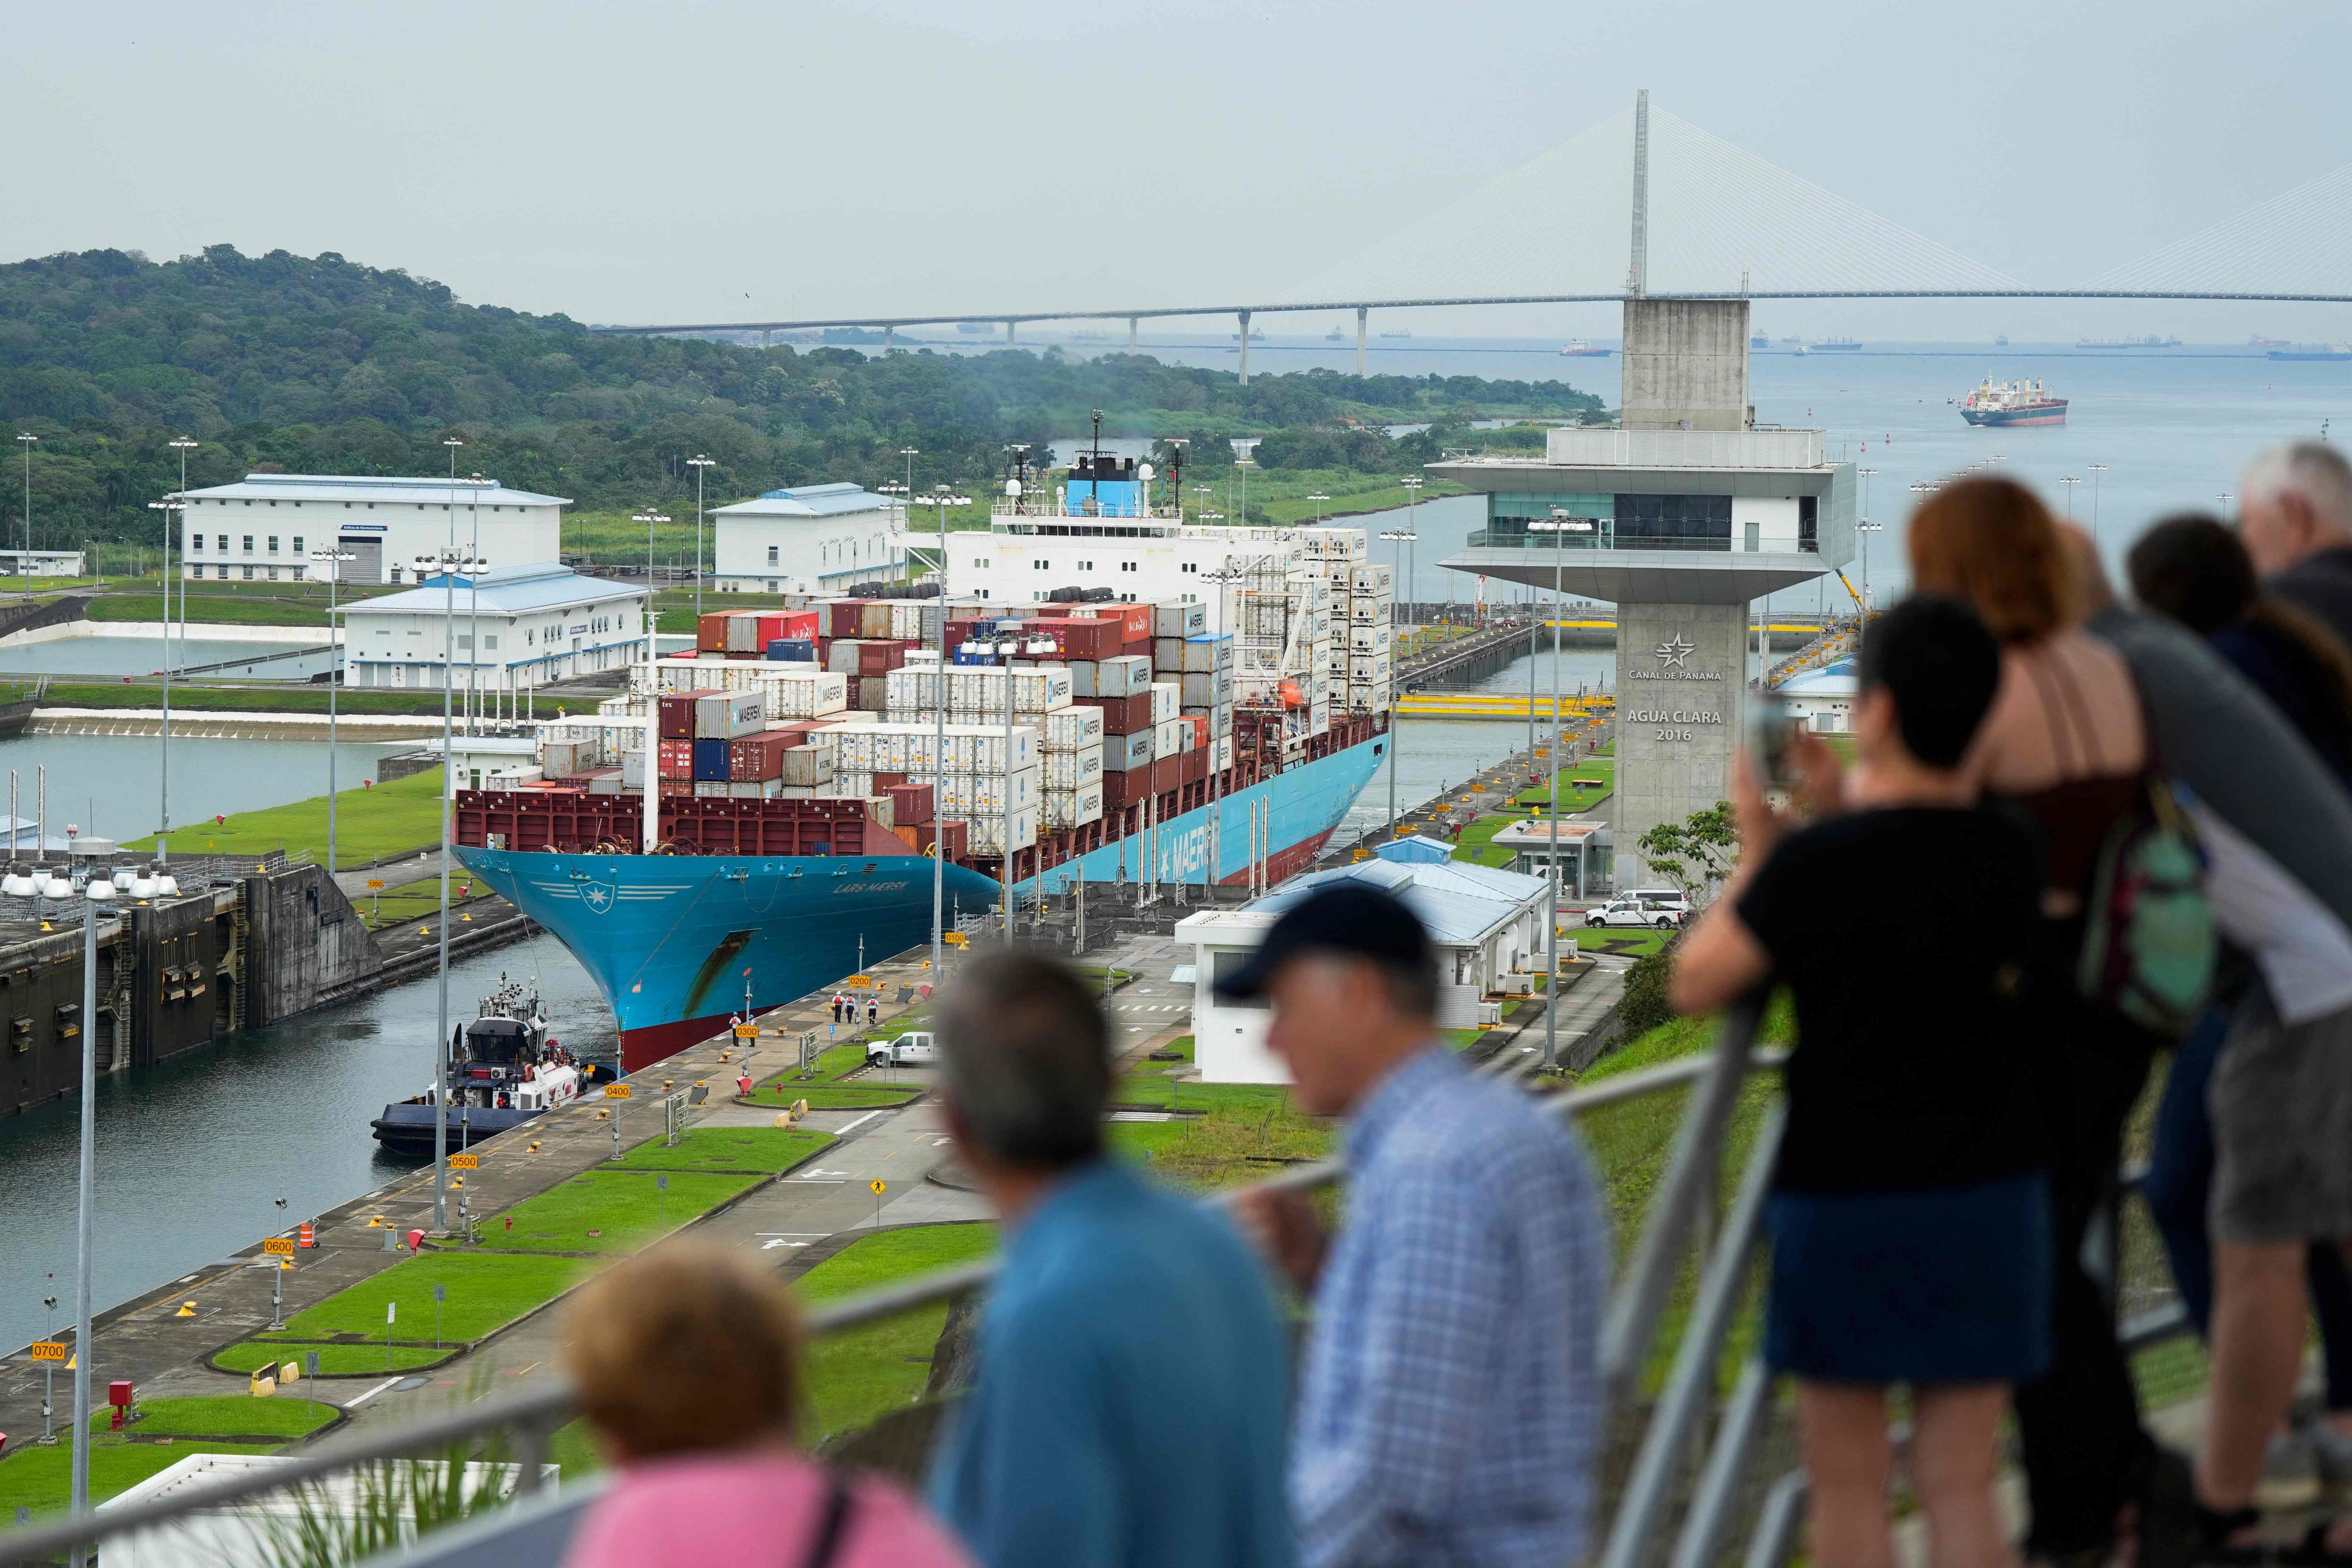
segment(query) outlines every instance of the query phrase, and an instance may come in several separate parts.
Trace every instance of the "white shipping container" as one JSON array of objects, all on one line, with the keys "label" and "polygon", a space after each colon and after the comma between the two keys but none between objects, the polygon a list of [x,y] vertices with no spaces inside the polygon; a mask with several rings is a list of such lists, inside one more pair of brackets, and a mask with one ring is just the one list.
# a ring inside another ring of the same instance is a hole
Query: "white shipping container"
[{"label": "white shipping container", "polygon": [[[973,853],[1001,856],[1007,852],[1005,816],[1000,812],[978,816],[968,819],[968,846]],[[1040,813],[1035,807],[1024,810],[1017,809],[1011,815],[1011,851],[1031,849],[1036,843]]]},{"label": "white shipping container", "polygon": [[751,781],[729,781],[727,791],[729,797],[742,799],[780,798],[782,786],[781,778]]},{"label": "white shipping container", "polygon": [[724,798],[728,795],[729,785],[727,781],[693,780],[693,795],[698,797],[709,797]]},{"label": "white shipping container", "polygon": [[1152,721],[1156,725],[1175,717],[1182,706],[1181,689],[1178,682],[1154,681],[1150,687]]},{"label": "white shipping container", "polygon": [[1386,598],[1374,598],[1364,595],[1354,595],[1349,602],[1349,619],[1352,624],[1382,627],[1390,626],[1393,620],[1393,603]]},{"label": "white shipping container", "polygon": [[1389,594],[1393,590],[1393,569],[1391,564],[1356,563],[1350,569],[1349,578],[1351,593],[1358,595]]},{"label": "white shipping container", "polygon": [[1229,735],[1216,740],[1213,742],[1211,767],[1220,772],[1233,767],[1234,739]]},{"label": "white shipping container", "polygon": [[1154,723],[1154,755],[1156,759],[1181,755],[1189,743],[1192,727],[1180,716]]},{"label": "white shipping container", "polygon": [[1197,708],[1189,706],[1182,710],[1182,716],[1188,718],[1200,718],[1207,721],[1208,731],[1212,737],[1219,737],[1230,734],[1233,721],[1234,709],[1229,705],[1221,705],[1212,708]]},{"label": "white shipping container", "polygon": [[1104,809],[1104,790],[1100,780],[1067,789],[1048,789],[1045,797],[1044,822],[1048,829],[1064,829],[1080,826],[1101,820]]},{"label": "white shipping container", "polygon": [[1389,679],[1391,673],[1391,657],[1385,652],[1375,654],[1352,656],[1348,659],[1347,679],[1349,683],[1368,683],[1375,680]]},{"label": "white shipping container", "polygon": [[1185,673],[1207,673],[1231,668],[1233,655],[1233,638],[1228,635],[1204,635],[1185,638],[1182,648],[1181,670]]},{"label": "white shipping container", "polygon": [[623,754],[621,765],[622,784],[625,790],[642,794],[645,788],[646,752],[641,749]]},{"label": "white shipping container", "polygon": [[1153,609],[1153,633],[1155,637],[1183,637],[1206,631],[1206,605],[1202,603],[1154,605]]},{"label": "white shipping container", "polygon": [[[1032,715],[1069,707],[1074,699],[1074,678],[1066,667],[1055,666],[1012,670],[1013,712]],[[1002,716],[1005,710],[1007,670],[991,667],[951,667],[948,675],[950,709],[977,714]]]},{"label": "white shipping container", "polygon": [[1048,753],[1091,745],[1098,746],[1105,733],[1103,712],[1100,708],[1075,706],[1044,714],[1042,730],[1044,748]]},{"label": "white shipping container", "polygon": [[1187,673],[1181,678],[1180,708],[1204,708],[1215,706],[1230,706],[1234,699],[1234,678],[1229,670],[1206,673]]},{"label": "white shipping container", "polygon": [[1103,743],[1098,740],[1080,748],[1047,752],[1044,754],[1043,775],[1047,788],[1068,788],[1101,780],[1103,773]]},{"label": "white shipping container", "polygon": [[1139,654],[1123,656],[1099,661],[1097,674],[1097,696],[1105,698],[1120,698],[1142,694],[1150,686],[1153,671],[1150,658]]},{"label": "white shipping container", "polygon": [[697,739],[733,739],[758,732],[765,727],[766,711],[764,693],[757,691],[729,691],[695,700],[695,733]]},{"label": "white shipping container", "polygon": [[768,700],[770,720],[796,720],[825,717],[845,711],[848,705],[848,676],[815,669],[808,666],[762,665],[755,678]]},{"label": "white shipping container", "polygon": [[835,776],[835,760],[824,748],[811,744],[787,748],[781,755],[781,781],[787,784],[813,786],[830,783]]},{"label": "white shipping container", "polygon": [[1386,639],[1381,628],[1366,624],[1351,624],[1348,630],[1345,647],[1350,655],[1370,655],[1382,650],[1386,645]]},{"label": "white shipping container", "polygon": [[1156,727],[1125,735],[1107,735],[1103,743],[1102,764],[1106,772],[1124,773],[1139,767],[1149,767],[1154,758]]}]

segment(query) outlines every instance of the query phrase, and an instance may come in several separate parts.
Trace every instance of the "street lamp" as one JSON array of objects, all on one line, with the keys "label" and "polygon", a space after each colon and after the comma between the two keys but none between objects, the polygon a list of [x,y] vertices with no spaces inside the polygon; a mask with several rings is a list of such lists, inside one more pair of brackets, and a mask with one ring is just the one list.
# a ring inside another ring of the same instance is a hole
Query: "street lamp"
[{"label": "street lamp", "polygon": [[331,664],[329,674],[330,710],[330,744],[328,760],[327,826],[327,874],[331,879],[334,876],[336,847],[336,758],[338,689],[342,680],[342,640],[339,633],[336,606],[341,563],[355,561],[355,554],[337,548],[310,551],[310,559],[329,566]]},{"label": "street lamp", "polygon": [[[179,453],[181,486],[173,498],[184,503],[187,490],[187,459],[189,452],[198,447],[200,443],[191,438],[178,437],[167,444],[169,447]],[[185,547],[184,542],[182,553],[180,656],[184,658],[186,638]],[[170,620],[170,598],[167,585],[164,606],[167,628],[166,663],[168,667],[172,656],[168,641],[168,624]],[[165,565],[169,568],[169,550],[167,542]]]},{"label": "street lamp", "polygon": [[1329,495],[1318,491],[1309,493],[1306,498],[1316,504],[1316,521],[1319,525],[1322,519],[1321,505],[1332,499]]},{"label": "street lamp", "polygon": [[1863,536],[1863,615],[1865,620],[1872,602],[1869,568],[1869,535],[1883,531],[1883,526],[1864,518],[1856,524],[1856,531]]},{"label": "street lamp", "polygon": [[448,911],[453,837],[453,812],[456,778],[453,724],[455,585],[457,574],[478,572],[481,564],[454,548],[454,507],[451,515],[452,544],[439,554],[417,554],[411,563],[421,585],[427,574],[439,573],[445,591],[444,734],[444,781],[440,806],[440,856],[437,982],[437,1029],[435,1047],[436,1089],[436,1229],[446,1233],[447,1196],[446,1126],[449,1023],[448,1009]]},{"label": "street lamp", "polygon": [[2095,549],[2100,541],[2100,477],[2107,468],[2107,465],[2100,463],[2092,463],[2087,466],[2094,484],[2094,510],[2093,531]]},{"label": "street lamp", "polygon": [[[164,655],[163,668],[161,738],[160,743],[158,862],[168,865],[169,800],[168,790],[168,754],[172,661],[170,632],[170,578],[164,575]],[[164,515],[164,570],[168,574],[173,513],[184,510],[185,503],[177,495],[146,504]]]},{"label": "street lamp", "polygon": [[703,549],[704,529],[704,487],[707,469],[715,464],[715,460],[699,454],[686,461],[697,469],[697,521],[695,581],[695,610],[698,626],[702,613]]},{"label": "street lamp", "polygon": [[40,438],[36,435],[25,432],[16,437],[24,454],[23,553],[19,564],[20,574],[25,579],[22,591],[27,597],[30,594],[29,576],[31,561],[29,460],[32,445]]},{"label": "street lamp", "polygon": [[[940,537],[937,573],[940,616],[933,767],[935,781],[945,776],[945,732],[949,702],[950,661],[947,624],[948,551],[947,508],[971,504],[971,498],[950,494],[950,487],[940,483],[934,491]],[[940,984],[944,973],[944,855],[934,826],[931,966],[934,985]],[[1017,502],[1021,488],[1018,479],[1007,480],[1007,494]],[[934,822],[939,820],[935,801]]]},{"label": "street lamp", "polygon": [[[1423,479],[1417,475],[1407,475],[1401,481],[1408,498],[1408,524],[1405,537],[1409,546],[1417,545],[1417,515],[1415,509],[1418,489],[1424,484]],[[1413,580],[1417,578],[1417,547],[1408,550],[1408,591],[1417,591]]]},{"label": "street lamp", "polygon": [[[79,1020],[81,1048],[78,1198],[77,1322],[73,1384],[74,1426],[69,1504],[75,1518],[89,1512],[90,1383],[94,1352],[91,1337],[94,1199],[94,1151],[96,967],[98,921],[101,909],[114,900],[117,890],[104,867],[93,867],[83,890],[82,1001]],[[0,880],[0,893],[33,899],[37,911],[41,897],[70,899],[70,880],[38,869],[29,877],[12,870]]]},{"label": "street lamp", "polygon": [[2072,497],[2074,488],[2083,482],[2080,476],[2068,475],[2062,477],[2059,482],[2066,487],[2066,517],[2071,522],[2072,517]]},{"label": "street lamp", "polygon": [[[1545,948],[1549,958],[1549,977],[1547,982],[1546,1036],[1543,1067],[1549,1070],[1557,1062],[1557,1016],[1559,899],[1559,816],[1561,731],[1559,721],[1561,684],[1559,637],[1553,637],[1552,683],[1553,722],[1550,727],[1549,757],[1549,828],[1548,931]],[[1593,533],[1593,521],[1570,517],[1562,508],[1553,506],[1549,520],[1530,520],[1528,531],[1557,535],[1564,533]],[[1566,542],[1556,537],[1549,542],[1555,560],[1555,614],[1560,598]]]}]

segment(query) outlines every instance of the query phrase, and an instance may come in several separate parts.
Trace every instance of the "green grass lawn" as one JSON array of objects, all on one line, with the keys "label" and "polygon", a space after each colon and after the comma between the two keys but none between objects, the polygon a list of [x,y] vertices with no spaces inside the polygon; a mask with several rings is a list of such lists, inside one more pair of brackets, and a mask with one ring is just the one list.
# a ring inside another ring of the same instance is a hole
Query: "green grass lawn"
[{"label": "green grass lawn", "polygon": [[[339,865],[347,866],[439,843],[441,769],[430,769],[379,786],[338,791],[336,835]],[[173,833],[173,846],[184,853],[261,854],[279,847],[295,857],[307,851],[323,862],[326,844],[326,796],[230,816],[220,826],[207,821],[180,827]],[[134,852],[152,847],[151,837],[122,847]],[[437,874],[429,884],[437,901]],[[465,873],[453,874],[453,892]]]},{"label": "green grass lawn", "polygon": [[[378,893],[362,893],[354,902],[369,930],[381,930],[414,922],[428,923],[438,918],[440,892],[437,874]],[[453,867],[449,897],[453,910],[478,890],[470,873]],[[337,837],[339,847],[345,841],[339,819]]]},{"label": "green grass lawn", "polygon": [[1606,952],[1626,956],[1643,956],[1654,952],[1675,933],[1670,931],[1625,927],[1616,928],[1595,928],[1574,925],[1573,930],[1578,951],[1584,952]]},{"label": "green grass lawn", "polygon": [[[805,1396],[812,1438],[856,1428],[916,1400],[926,1384],[931,1355],[946,1320],[947,1307],[944,1303],[915,1309],[884,1321],[820,1339],[810,1348]],[[856,1242],[801,1277],[793,1288],[803,1301],[816,1303],[983,1257],[994,1249],[998,1231],[993,1224],[972,1223],[887,1229]]]},{"label": "green grass lawn", "polygon": [[[184,619],[189,623],[287,626],[316,626],[323,630],[328,624],[326,595],[322,587],[314,604],[266,595],[189,595]],[[89,611],[89,620],[110,622],[160,622],[167,618],[162,593],[110,593],[93,599]],[[171,597],[170,619],[176,621],[182,618],[176,592]]]},{"label": "green grass lawn", "polygon": [[[1325,521],[1370,511],[1407,506],[1408,493],[1399,481],[1402,475],[1370,475],[1348,470],[1269,469],[1253,467],[1248,475],[1248,503],[1252,519],[1282,527],[1316,521],[1318,511]],[[1240,487],[1234,483],[1229,504],[1226,480],[1232,466],[1209,464],[1209,472],[1196,476],[1188,464],[1183,475],[1188,493],[1193,482],[1214,482],[1213,508],[1237,519]],[[1423,502],[1464,492],[1460,487],[1424,475],[1428,481],[1418,493]],[[1319,503],[1306,499],[1318,491],[1330,499]],[[1202,498],[1187,495],[1188,504]]]},{"label": "green grass lawn", "polygon": [[[193,686],[174,680],[172,698],[173,710],[327,713],[330,695],[324,688],[279,682]],[[53,681],[43,693],[43,706],[148,710],[161,707],[161,681],[142,679],[111,682]],[[440,694],[420,692],[343,691],[337,704],[341,714],[440,715],[443,708]],[[554,717],[553,707],[543,699],[537,710],[541,717]]]},{"label": "green grass lawn", "polygon": [[704,1171],[776,1173],[792,1168],[834,1141],[831,1133],[804,1129],[787,1130],[756,1127],[701,1127],[685,1131],[675,1148],[659,1139],[634,1149],[609,1165],[635,1170]]},{"label": "green grass lawn", "polygon": [[[804,1099],[812,1110],[868,1109],[903,1104],[923,1092],[919,1085],[888,1083],[877,1071],[854,1082],[836,1081],[865,1064],[867,1043],[861,1039],[849,1039],[823,1050],[806,1074],[794,1068],[756,1085],[745,1102],[782,1110]],[[873,1037],[877,1042],[929,1026],[924,1019],[910,1016],[883,1026]]]},{"label": "green grass lawn", "polygon": [[[332,1405],[291,1395],[257,1398],[247,1394],[152,1399],[139,1403],[140,1419],[124,1429],[126,1435],[144,1441],[162,1436],[184,1437],[293,1438],[306,1436],[333,1422],[341,1412]],[[93,1412],[90,1429],[94,1433],[108,1432],[111,1411]]]},{"label": "green grass lawn", "polygon": [[[92,1502],[101,1502],[148,1479],[194,1453],[273,1453],[279,1445],[208,1441],[158,1443],[111,1434],[93,1441],[90,1447],[89,1481]],[[63,1440],[55,1446],[15,1448],[0,1463],[0,1522],[14,1523],[16,1508],[26,1507],[37,1515],[65,1510],[70,1500],[72,1448]]]},{"label": "green grass lawn", "polygon": [[741,1172],[683,1170],[668,1173],[666,1191],[657,1184],[655,1171],[603,1168],[587,1172],[478,1223],[484,1248],[503,1253],[579,1252],[619,1255],[635,1251],[759,1184],[762,1176]]},{"label": "green grass lawn", "polygon": [[1454,847],[1451,858],[1499,868],[1508,867],[1517,856],[1517,850],[1493,845],[1491,841],[1496,832],[1524,819],[1519,814],[1484,815],[1465,826]]},{"label": "green grass lawn", "polygon": [[[1584,809],[1608,797],[1613,792],[1614,757],[1591,755],[1571,767],[1561,768],[1556,776],[1564,775],[1570,786],[1562,800],[1563,812]],[[1519,789],[1513,797],[1514,805],[1549,807],[1552,791],[1543,784]],[[1581,789],[1576,788],[1577,780],[1596,781]]]},{"label": "green grass lawn", "polygon": [[[451,1353],[449,1350],[423,1346],[393,1346],[388,1354],[383,1345],[313,1343],[281,1341],[262,1342],[247,1340],[225,1348],[211,1358],[215,1365],[227,1372],[247,1373],[289,1361],[307,1364],[307,1352],[316,1350],[320,1357],[320,1376],[366,1376],[428,1365]],[[425,1331],[432,1331],[428,1316]],[[426,1310],[431,1310],[428,1290]]]},{"label": "green grass lawn", "polygon": [[1179,1080],[1192,1056],[1192,1037],[1181,1037],[1183,1061],[1143,1062],[1120,1077],[1110,1097],[1118,1105],[1192,1112],[1164,1122],[1113,1122],[1106,1131],[1113,1151],[1144,1163],[1160,1179],[1192,1190],[1208,1190],[1256,1179],[1294,1160],[1320,1158],[1330,1150],[1336,1124],[1297,1112],[1286,1089],[1277,1085],[1208,1084]]},{"label": "green grass lawn", "polygon": [[[375,1345],[379,1365],[387,1337],[414,1345],[429,1345],[435,1337],[436,1311],[433,1286],[446,1286],[446,1300],[440,1310],[440,1338],[445,1344],[477,1341],[551,1300],[585,1277],[594,1265],[580,1259],[538,1257],[523,1253],[429,1251],[352,1285],[290,1319],[282,1333],[256,1335],[274,1353],[295,1342],[328,1340],[343,1333],[361,1333]],[[387,1336],[386,1304],[396,1306],[396,1320]]]}]

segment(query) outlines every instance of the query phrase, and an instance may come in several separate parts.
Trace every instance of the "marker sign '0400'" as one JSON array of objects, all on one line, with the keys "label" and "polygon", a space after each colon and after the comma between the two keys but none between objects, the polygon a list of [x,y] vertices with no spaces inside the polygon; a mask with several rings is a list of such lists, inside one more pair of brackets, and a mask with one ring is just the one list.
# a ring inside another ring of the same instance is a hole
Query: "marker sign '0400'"
[{"label": "marker sign '0400'", "polygon": [[630,1085],[615,1083],[607,1087],[604,1091],[604,1097],[608,1100],[626,1100],[632,1098],[633,1090]]}]

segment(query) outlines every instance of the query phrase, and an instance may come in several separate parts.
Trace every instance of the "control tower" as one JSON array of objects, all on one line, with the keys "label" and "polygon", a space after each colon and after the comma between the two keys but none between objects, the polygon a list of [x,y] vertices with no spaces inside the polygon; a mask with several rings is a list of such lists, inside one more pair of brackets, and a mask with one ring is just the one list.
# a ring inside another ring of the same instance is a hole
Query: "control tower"
[{"label": "control tower", "polygon": [[1756,427],[1748,391],[1749,306],[1747,300],[1640,298],[1638,230],[1634,292],[1624,303],[1621,426],[1552,429],[1544,457],[1479,457],[1432,464],[1431,471],[1487,497],[1486,522],[1444,566],[1618,605],[1617,759],[1612,819],[1621,889],[1642,879],[1640,836],[1726,798],[1728,763],[1744,740],[1748,607],[1766,595],[1823,576],[1853,557],[1856,479],[1852,465],[1826,461],[1823,431]]}]

